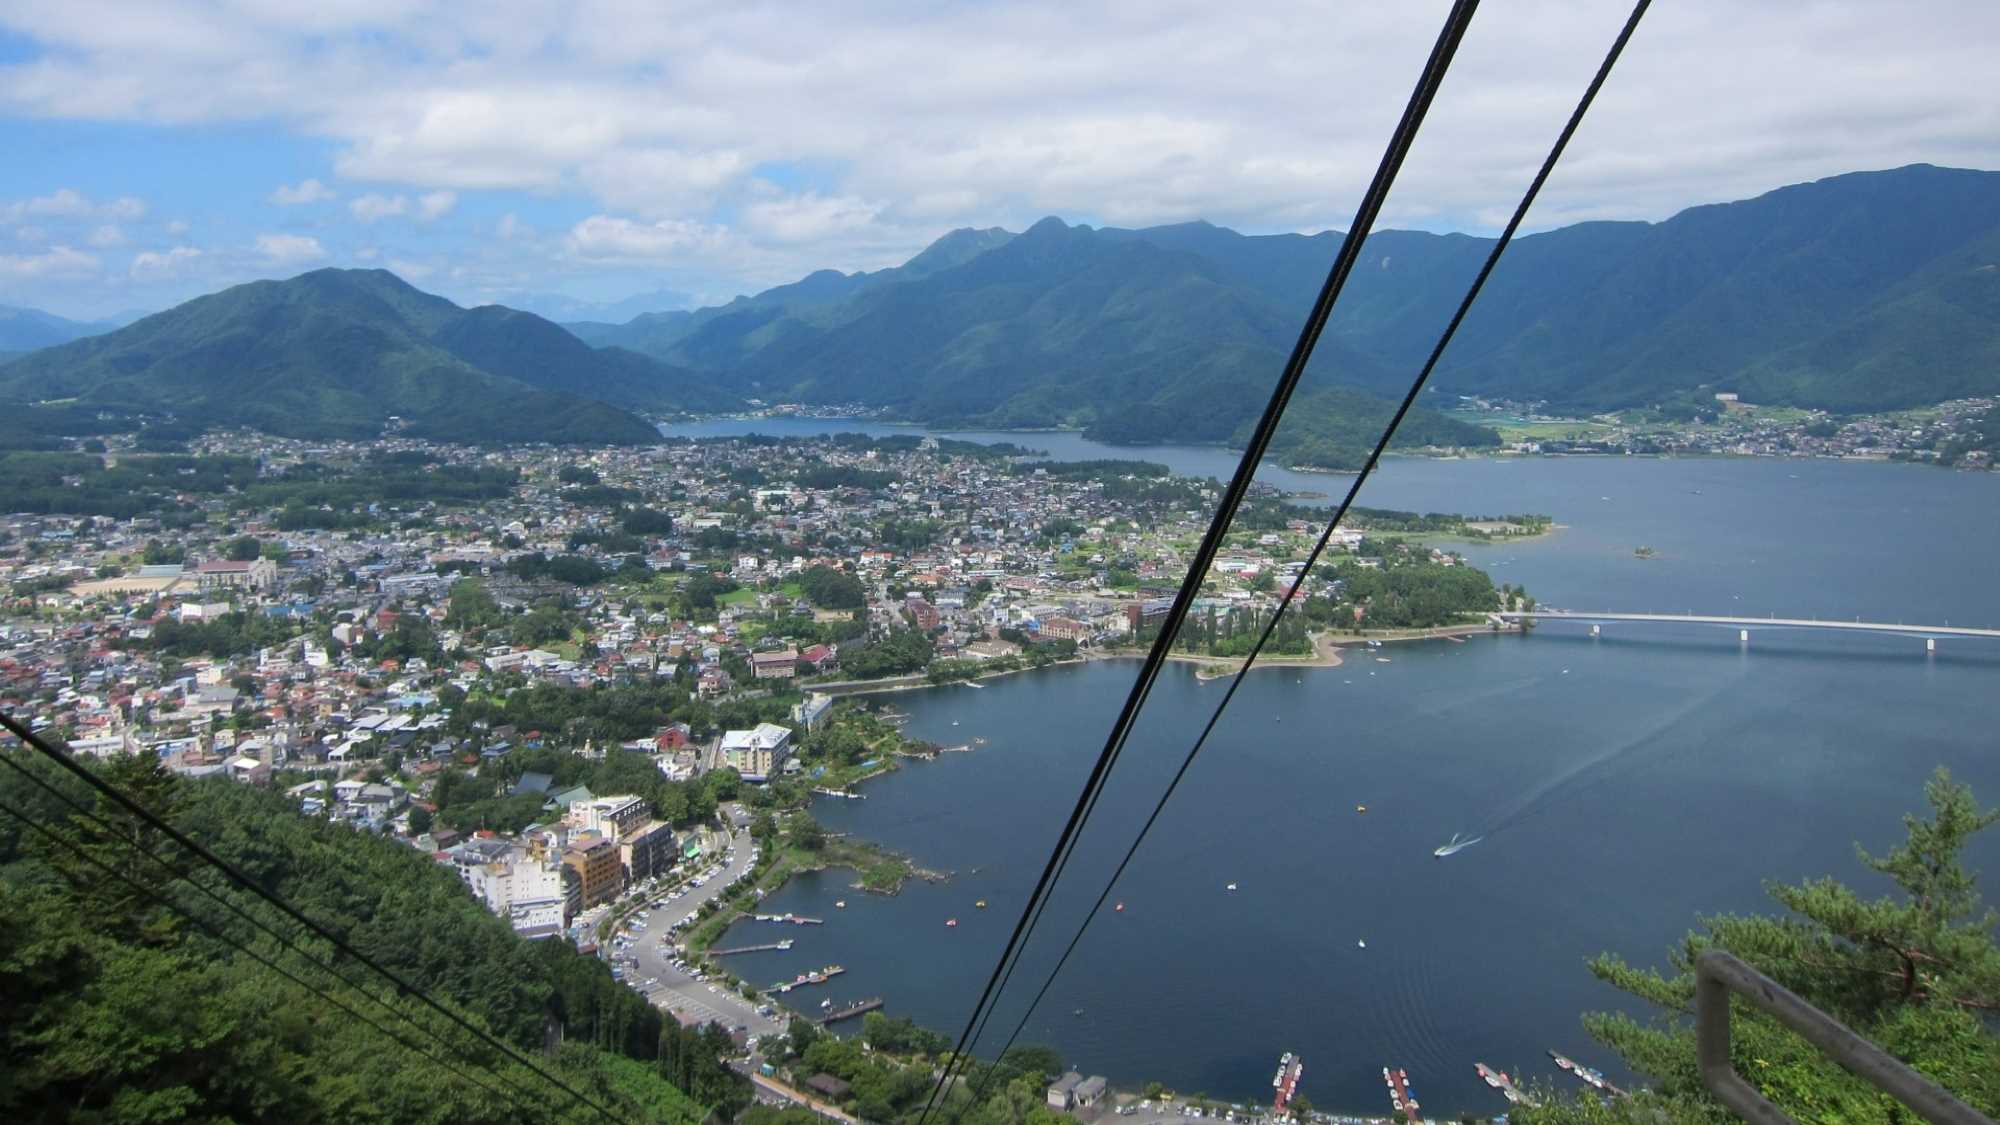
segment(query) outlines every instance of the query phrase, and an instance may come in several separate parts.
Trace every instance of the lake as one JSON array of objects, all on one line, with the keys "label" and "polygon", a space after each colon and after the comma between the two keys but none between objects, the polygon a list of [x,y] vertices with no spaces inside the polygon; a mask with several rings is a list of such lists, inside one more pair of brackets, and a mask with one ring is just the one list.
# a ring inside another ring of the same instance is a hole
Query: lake
[{"label": "lake", "polygon": [[[1620,1075],[1578,1025],[1579,1012],[1617,1007],[1621,996],[1591,979],[1583,960],[1605,950],[1650,965],[1705,912],[1768,910],[1761,881],[1833,874],[1876,894],[1852,847],[1889,848],[1931,769],[1941,764],[2000,803],[2000,761],[1989,751],[1999,715],[2000,642],[1944,640],[1933,657],[1911,638],[1758,629],[1745,649],[1730,628],[1610,625],[1594,640],[1578,626],[1548,625],[1532,635],[1390,646],[1332,669],[1254,671],[1113,898],[1022,1035],[1057,1046],[1078,1069],[1133,1086],[1152,1080],[1235,1100],[1265,1099],[1278,1053],[1298,1050],[1308,1063],[1301,1091],[1322,1109],[1385,1113],[1380,1067],[1406,1066],[1427,1114],[1500,1113],[1506,1104],[1473,1075],[1474,1061],[1557,1081],[1549,1047]],[[1495,576],[1564,608],[2000,624],[1990,575],[2000,540],[2000,477],[1879,463],[1706,459],[1392,459],[1361,495],[1362,505],[1485,514],[1545,512],[1567,527],[1535,542],[1464,548]],[[814,811],[829,828],[876,840],[956,876],[888,899],[854,891],[839,871],[795,880],[770,906],[828,918],[787,953],[738,957],[735,969],[762,983],[832,962],[849,970],[805,1003],[884,995],[889,1010],[955,1035],[997,956],[1138,664],[1107,661],[892,697],[918,738],[988,744],[867,783],[867,801],[820,800]],[[981,1050],[996,1050],[1222,690],[1173,665],[1165,674]],[[1061,458],[1136,456],[1207,476],[1231,470],[1226,450],[1106,447],[1072,434],[953,434],[1042,448]],[[703,424],[716,432],[913,432],[843,420],[766,419]],[[1347,479],[1264,470],[1279,487],[1335,492]],[[1446,860],[1430,853],[1456,832],[1486,839]],[[1974,864],[2000,872],[2000,837],[1979,844]],[[771,929],[743,922],[730,940]]]}]

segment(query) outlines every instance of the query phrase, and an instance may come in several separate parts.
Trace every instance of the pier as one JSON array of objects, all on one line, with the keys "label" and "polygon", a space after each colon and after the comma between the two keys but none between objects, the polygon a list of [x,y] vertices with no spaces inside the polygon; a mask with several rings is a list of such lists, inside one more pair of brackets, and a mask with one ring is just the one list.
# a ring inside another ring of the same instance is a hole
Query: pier
[{"label": "pier", "polygon": [[824,969],[800,974],[791,981],[774,984],[765,991],[776,993],[787,993],[795,988],[824,983],[846,971],[840,966],[828,966]]},{"label": "pier", "polygon": [[859,800],[865,799],[865,795],[847,790],[820,787],[811,789],[810,792],[816,795],[845,799]]},{"label": "pier", "polygon": [[1419,1106],[1410,1092],[1407,1071],[1400,1069],[1393,1069],[1385,1067],[1382,1072],[1385,1082],[1389,1089],[1393,1108],[1404,1116],[1411,1125],[1419,1125],[1420,1119],[1418,1112]]},{"label": "pier", "polygon": [[707,952],[712,956],[723,956],[770,951],[783,951],[791,949],[794,943],[793,939],[785,939],[780,942],[736,947],[725,949],[711,949]]},{"label": "pier", "polygon": [[785,924],[806,925],[818,925],[823,924],[823,919],[800,916],[787,913],[778,915],[762,914],[754,914],[750,916],[754,921]]},{"label": "pier", "polygon": [[1475,1071],[1488,1085],[1500,1091],[1510,1103],[1519,1103],[1534,1104],[1506,1073],[1492,1068],[1483,1063],[1475,1063]]},{"label": "pier", "polygon": [[881,997],[858,1001],[832,1010],[819,1018],[817,1022],[822,1026],[853,1018],[881,1008],[885,1002]]}]

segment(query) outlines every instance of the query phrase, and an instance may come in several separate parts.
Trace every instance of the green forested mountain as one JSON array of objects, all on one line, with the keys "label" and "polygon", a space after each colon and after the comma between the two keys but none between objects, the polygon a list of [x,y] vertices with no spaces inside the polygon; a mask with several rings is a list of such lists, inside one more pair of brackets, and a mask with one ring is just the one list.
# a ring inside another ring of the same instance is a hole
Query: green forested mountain
[{"label": "green forested mountain", "polygon": [[[10,770],[0,775],[0,797],[15,815],[0,816],[0,1024],[0,1118],[12,1122],[168,1121],[437,1122],[601,1121],[600,1117],[411,999],[397,999],[356,964],[337,963],[342,974],[369,989],[343,984],[304,956],[328,960],[329,949],[247,894],[223,892],[282,934],[301,933],[293,951],[195,890],[192,880],[219,891],[225,884],[160,836],[38,760],[23,763],[93,811],[89,820]],[[453,874],[404,845],[301,816],[282,796],[217,780],[191,782],[166,774],[153,759],[130,757],[103,766],[108,778],[378,962],[628,1120],[698,1123],[707,1111],[660,1076],[661,1037],[678,1035],[642,997],[614,982],[605,965],[558,939],[527,942],[476,902]],[[258,962],[264,957],[399,1037],[395,1039]],[[132,840],[191,876],[176,879],[128,843]],[[733,1088],[704,1091],[709,1100],[741,1097]],[[157,892],[201,922],[160,905]],[[479,1080],[460,1078],[426,1051]]]},{"label": "green forested mountain", "polygon": [[386,271],[324,269],[281,282],[256,282],[198,298],[117,331],[28,354],[0,367],[0,398],[33,401],[79,397],[87,403],[170,411],[201,425],[246,425],[274,433],[305,437],[361,437],[376,434],[391,415],[405,419],[412,433],[448,440],[636,443],[656,439],[652,428],[622,407],[714,409],[735,401],[698,378],[629,351],[592,349],[546,320],[498,307],[465,310],[439,297],[420,292]]},{"label": "green forested mountain", "polygon": [[[1736,391],[1751,401],[1854,410],[1888,408],[2000,390],[2000,173],[1915,166],[1790,186],[1747,201],[1691,208],[1663,222],[1589,222],[1517,240],[1433,379],[1440,397],[1477,393],[1587,409],[1642,405],[1705,386]],[[1227,440],[1255,412],[1339,244],[1339,234],[1246,236],[1201,222],[1138,230],[1094,229],[1047,219],[1022,233],[958,231],[900,269],[850,276],[826,273],[715,309],[643,317],[626,326],[575,326],[594,344],[619,344],[720,376],[746,396],[879,405],[914,420],[1012,425],[1079,424],[1120,440]],[[1309,385],[1395,394],[1411,378],[1491,244],[1483,238],[1386,230],[1372,236],[1309,372]]]}]

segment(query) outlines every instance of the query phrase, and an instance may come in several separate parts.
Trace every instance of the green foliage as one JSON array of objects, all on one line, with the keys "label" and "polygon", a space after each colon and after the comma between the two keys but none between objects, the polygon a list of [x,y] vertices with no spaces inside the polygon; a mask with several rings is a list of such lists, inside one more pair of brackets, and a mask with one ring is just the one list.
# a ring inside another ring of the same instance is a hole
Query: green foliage
[{"label": "green foliage", "polygon": [[213,619],[187,622],[165,618],[154,624],[149,637],[126,641],[128,645],[183,659],[200,656],[223,657],[249,654],[260,648],[283,643],[296,637],[300,630],[287,619],[264,614],[237,611]]},{"label": "green foliage", "polygon": [[[599,1119],[551,1100],[547,1086],[409,999],[399,999],[351,963],[341,968],[346,984],[305,959],[330,952],[310,938],[289,950],[197,893],[146,854],[180,870],[200,869],[188,856],[37,759],[27,767],[96,811],[108,833],[10,772],[0,779],[0,795],[116,875],[25,829],[11,817],[0,820],[0,895],[11,921],[0,932],[0,1118],[18,1122],[247,1120],[444,1122]],[[661,1016],[561,940],[524,942],[468,895],[455,875],[398,844],[299,815],[282,796],[248,787],[174,778],[148,757],[103,762],[108,778],[355,946],[527,1056],[539,1055],[548,1029],[559,1026],[566,1047],[546,1065],[629,1116],[695,1123],[703,1113],[655,1075]],[[393,1040],[257,963],[254,951],[399,1034]],[[493,1092],[467,1083],[406,1044],[442,1052],[464,1071],[494,1065]],[[232,896],[283,933],[294,928],[246,896]],[[201,921],[191,922],[159,904],[160,895]]]},{"label": "green foliage", "polygon": [[842,673],[858,679],[888,677],[920,671],[930,662],[935,648],[928,637],[914,629],[898,629],[862,648],[843,648],[841,656]]},{"label": "green foliage", "polygon": [[262,546],[261,541],[254,536],[245,535],[231,541],[224,547],[224,558],[231,561],[254,561],[259,557]]},{"label": "green foliage", "polygon": [[851,574],[823,565],[816,565],[801,572],[798,579],[807,598],[817,607],[831,609],[858,609],[866,606],[866,592],[860,581]]},{"label": "green foliage", "polygon": [[714,409],[731,401],[700,381],[628,352],[593,350],[551,323],[506,309],[464,309],[410,287],[385,271],[318,270],[290,280],[253,282],[196,299],[119,330],[31,353],[0,370],[0,394],[35,399],[79,397],[85,405],[172,412],[197,426],[241,425],[302,438],[367,438],[397,416],[412,434],[446,441],[648,443],[658,440],[652,426],[608,401],[657,407],[700,402]]},{"label": "green foliage", "polygon": [[528,581],[546,579],[582,586],[594,585],[610,577],[612,571],[595,560],[584,556],[572,554],[559,554],[551,556],[537,552],[515,557],[505,564],[505,570]]},{"label": "green foliage", "polygon": [[[1662,1011],[1662,1019],[1643,1023],[1624,1013],[1587,1015],[1586,1029],[1654,1082],[1634,1112],[1606,1113],[1568,1100],[1516,1115],[1523,1125],[1594,1125],[1601,1121],[1651,1120],[1652,1106],[1666,1111],[1669,1120],[1718,1124],[1734,1118],[1708,1097],[1699,1077],[1690,1022],[1694,1001],[1693,961],[1711,947],[1732,953],[1990,1116],[2000,1110],[2000,1038],[1988,1020],[2000,1004],[2000,950],[1993,933],[2000,914],[1984,907],[1960,858],[1972,835],[2000,821],[2000,809],[1981,810],[1971,791],[1940,769],[1925,788],[1931,818],[1905,817],[1907,840],[1882,857],[1860,853],[1865,866],[1892,879],[1901,896],[1866,899],[1831,877],[1767,889],[1789,913],[1781,917],[1719,916],[1702,919],[1704,932],[1690,934],[1668,953],[1674,975],[1633,967],[1608,954],[1592,961],[1590,970],[1601,980]],[[1794,1119],[1864,1125],[1907,1121],[1909,1111],[1767,1017],[1739,1003],[1732,1016],[1731,1059],[1738,1072]]]}]

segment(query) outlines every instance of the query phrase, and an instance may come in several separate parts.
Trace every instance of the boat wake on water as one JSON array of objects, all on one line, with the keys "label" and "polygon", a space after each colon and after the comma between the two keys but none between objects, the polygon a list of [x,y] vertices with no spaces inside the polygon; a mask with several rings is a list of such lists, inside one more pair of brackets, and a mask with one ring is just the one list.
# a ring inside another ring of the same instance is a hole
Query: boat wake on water
[{"label": "boat wake on water", "polygon": [[1452,855],[1483,840],[1484,836],[1477,836],[1467,839],[1461,839],[1461,834],[1455,833],[1447,844],[1434,849],[1433,854],[1435,858],[1444,858]]}]

